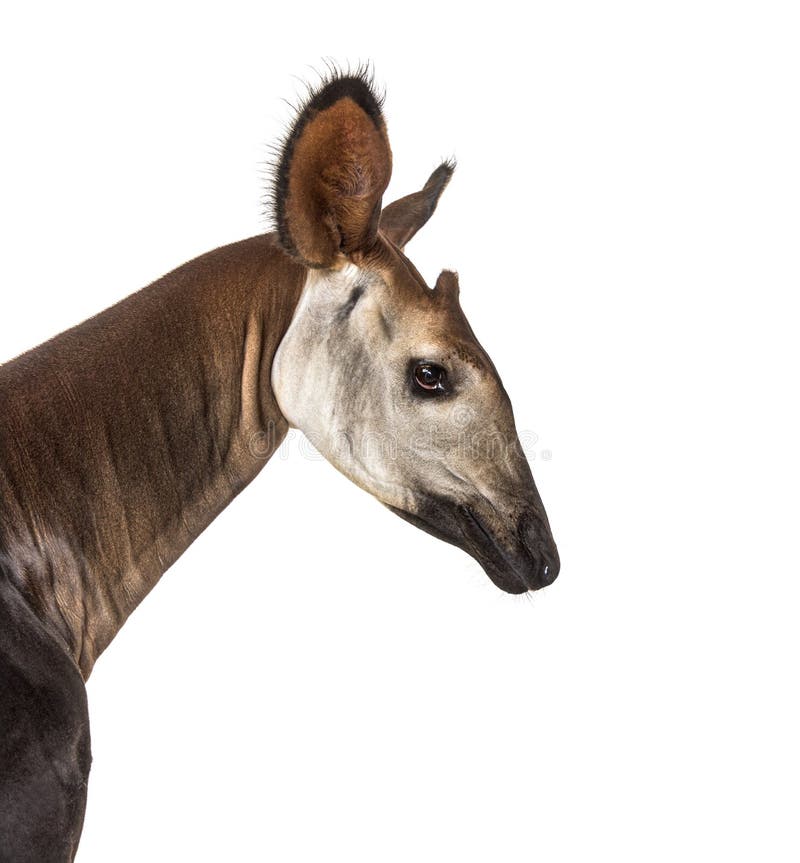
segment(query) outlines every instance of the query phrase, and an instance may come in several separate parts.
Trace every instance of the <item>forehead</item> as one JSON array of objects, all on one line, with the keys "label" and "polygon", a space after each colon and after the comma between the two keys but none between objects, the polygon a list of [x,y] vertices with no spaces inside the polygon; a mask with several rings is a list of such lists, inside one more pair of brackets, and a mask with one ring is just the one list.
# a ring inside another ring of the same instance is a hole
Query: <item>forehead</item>
[{"label": "forehead", "polygon": [[394,325],[394,339],[422,347],[428,346],[439,354],[441,359],[455,359],[479,369],[487,369],[492,366],[485,353],[477,341],[456,297],[431,289],[419,278],[396,270],[388,272],[365,272],[359,282],[367,296],[371,296]]}]

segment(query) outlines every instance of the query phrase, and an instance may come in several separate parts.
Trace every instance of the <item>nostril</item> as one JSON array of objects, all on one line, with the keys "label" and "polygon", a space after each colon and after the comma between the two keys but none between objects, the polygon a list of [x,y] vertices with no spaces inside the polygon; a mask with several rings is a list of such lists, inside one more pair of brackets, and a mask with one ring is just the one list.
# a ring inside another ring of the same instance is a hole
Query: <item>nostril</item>
[{"label": "nostril", "polygon": [[560,560],[557,552],[554,546],[552,550],[542,551],[541,558],[541,565],[539,575],[540,580],[543,586],[548,586],[554,582],[558,575],[560,570]]}]

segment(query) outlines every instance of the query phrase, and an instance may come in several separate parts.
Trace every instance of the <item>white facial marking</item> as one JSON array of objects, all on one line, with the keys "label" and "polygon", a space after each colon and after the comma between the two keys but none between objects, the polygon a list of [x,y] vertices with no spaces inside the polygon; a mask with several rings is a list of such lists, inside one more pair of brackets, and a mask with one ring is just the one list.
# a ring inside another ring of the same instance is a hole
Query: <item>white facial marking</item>
[{"label": "white facial marking", "polygon": [[395,463],[394,430],[378,419],[392,417],[391,394],[388,388],[376,384],[384,370],[374,357],[381,357],[388,338],[379,307],[369,290],[383,283],[378,278],[349,263],[340,270],[310,271],[291,324],[276,353],[272,369],[272,385],[279,407],[289,423],[303,431],[313,445],[335,466],[357,484],[386,503],[400,507],[409,505],[411,499]]}]

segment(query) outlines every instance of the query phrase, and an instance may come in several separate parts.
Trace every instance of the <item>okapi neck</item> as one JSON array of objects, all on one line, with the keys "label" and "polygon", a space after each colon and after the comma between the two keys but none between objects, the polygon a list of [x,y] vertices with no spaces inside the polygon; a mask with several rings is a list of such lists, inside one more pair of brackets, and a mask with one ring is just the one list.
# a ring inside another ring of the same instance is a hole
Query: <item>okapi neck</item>
[{"label": "okapi neck", "polygon": [[224,507],[256,476],[285,436],[288,426],[275,401],[270,381],[272,360],[297,305],[307,271],[280,250],[272,235],[263,235],[217,249],[182,266],[125,300],[0,368],[0,401],[8,407],[0,413],[0,512],[0,565],[52,634],[66,642],[84,677],[135,607],[169,567]]}]

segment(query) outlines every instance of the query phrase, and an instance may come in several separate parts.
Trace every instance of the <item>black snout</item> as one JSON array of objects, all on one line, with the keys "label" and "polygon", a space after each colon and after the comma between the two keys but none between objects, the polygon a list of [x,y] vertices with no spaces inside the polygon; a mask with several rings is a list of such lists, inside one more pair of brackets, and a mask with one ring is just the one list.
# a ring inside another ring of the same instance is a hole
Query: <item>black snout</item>
[{"label": "black snout", "polygon": [[494,531],[472,508],[468,510],[470,520],[480,531],[478,546],[464,548],[477,559],[495,584],[506,592],[519,593],[538,590],[553,583],[558,575],[560,568],[559,555],[546,518],[537,508],[530,507],[518,521],[515,530],[508,536],[502,525],[497,525]]},{"label": "black snout", "polygon": [[501,524],[494,518],[485,517],[475,508],[444,499],[425,496],[417,499],[417,511],[412,513],[389,506],[397,514],[429,533],[464,550],[479,562],[495,585],[507,592],[517,594],[546,587],[554,582],[559,573],[560,560],[546,517],[538,506],[528,506],[521,517],[509,517],[509,521]]},{"label": "black snout", "polygon": [[546,519],[538,514],[525,517],[521,521],[519,531],[520,544],[523,552],[523,556],[527,558],[527,567],[523,562],[521,577],[528,585],[529,589],[534,590],[548,586],[554,582],[560,572],[560,558]]}]

